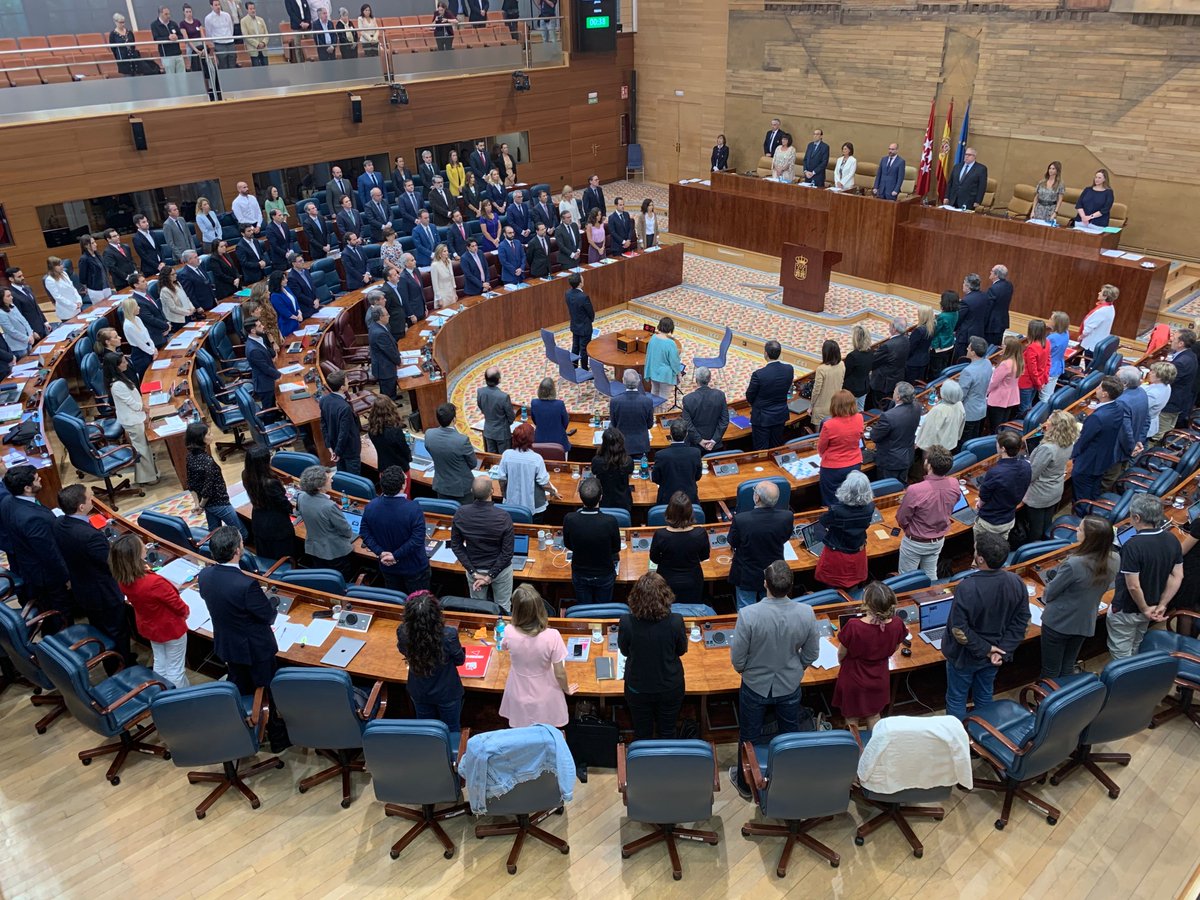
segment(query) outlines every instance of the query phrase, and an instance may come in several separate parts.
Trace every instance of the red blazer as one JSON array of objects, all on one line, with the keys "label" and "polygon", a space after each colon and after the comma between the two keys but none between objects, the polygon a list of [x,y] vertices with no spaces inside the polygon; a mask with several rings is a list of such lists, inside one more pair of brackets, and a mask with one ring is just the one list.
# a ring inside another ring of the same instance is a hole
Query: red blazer
[{"label": "red blazer", "polygon": [[1018,387],[1022,389],[1041,389],[1049,380],[1049,344],[1031,341],[1023,352],[1025,367],[1024,371],[1018,380]]},{"label": "red blazer", "polygon": [[833,416],[822,422],[817,448],[821,459],[821,466],[825,468],[842,468],[862,463],[863,459],[860,444],[864,429],[863,417],[860,412],[853,415],[844,417]]},{"label": "red blazer", "polygon": [[151,642],[164,643],[183,637],[187,631],[186,619],[190,610],[172,583],[158,574],[148,573],[131,584],[120,584],[121,588],[134,609],[137,628],[142,636]]}]

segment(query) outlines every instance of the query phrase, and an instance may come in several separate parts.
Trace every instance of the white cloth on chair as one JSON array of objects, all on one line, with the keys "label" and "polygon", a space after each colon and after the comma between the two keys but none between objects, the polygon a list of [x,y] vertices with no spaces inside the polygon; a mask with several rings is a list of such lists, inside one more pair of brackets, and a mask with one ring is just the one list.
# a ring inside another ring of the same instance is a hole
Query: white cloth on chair
[{"label": "white cloth on chair", "polygon": [[927,717],[895,716],[881,719],[874,728],[860,758],[857,776],[863,788],[875,794],[886,795],[914,789],[926,789],[960,784],[967,789],[974,787],[968,737],[960,721],[954,717],[944,715]]}]

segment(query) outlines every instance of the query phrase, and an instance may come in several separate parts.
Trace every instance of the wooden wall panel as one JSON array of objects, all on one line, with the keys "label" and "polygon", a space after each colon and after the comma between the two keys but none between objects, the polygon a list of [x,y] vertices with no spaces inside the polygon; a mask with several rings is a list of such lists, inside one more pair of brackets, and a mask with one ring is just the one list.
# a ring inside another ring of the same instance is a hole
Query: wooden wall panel
[{"label": "wooden wall panel", "polygon": [[[134,151],[126,115],[109,115],[0,127],[0,153],[7,174],[0,195],[17,243],[3,250],[11,262],[40,277],[52,251],[77,256],[69,247],[51,251],[45,245],[36,213],[36,206],[207,179],[219,179],[226,208],[236,194],[236,181],[249,179],[253,172],[380,152],[402,156],[415,168],[417,147],[491,134],[528,130],[531,160],[521,167],[521,177],[531,183],[548,182],[555,190],[581,173],[597,172],[605,182],[624,174],[624,153],[619,141],[619,118],[629,107],[620,97],[620,86],[628,82],[634,59],[634,36],[620,34],[616,54],[581,54],[565,68],[529,71],[532,91],[515,95],[509,74],[459,77],[408,85],[409,106],[391,106],[386,86],[354,90],[363,99],[363,123],[352,124],[346,90],[147,111],[141,115],[150,149],[144,153]],[[585,142],[573,142],[576,127],[596,136]],[[586,143],[583,157],[573,157],[573,146]],[[601,103],[588,105],[588,92],[597,91]],[[603,144],[603,152],[591,153],[592,143]]]}]

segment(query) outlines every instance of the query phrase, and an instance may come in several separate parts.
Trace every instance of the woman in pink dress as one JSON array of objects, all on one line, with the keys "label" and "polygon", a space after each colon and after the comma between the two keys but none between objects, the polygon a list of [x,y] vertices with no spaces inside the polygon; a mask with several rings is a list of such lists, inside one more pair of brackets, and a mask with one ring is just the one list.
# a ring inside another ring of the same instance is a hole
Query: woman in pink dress
[{"label": "woman in pink dress", "polygon": [[589,246],[588,263],[595,263],[605,258],[606,236],[606,231],[601,211],[597,208],[593,208],[589,213],[585,236]]},{"label": "woman in pink dress", "polygon": [[567,681],[564,663],[567,652],[562,636],[557,630],[548,627],[544,601],[535,589],[528,585],[521,585],[512,594],[512,624],[507,628],[500,646],[510,654],[510,667],[499,712],[514,727],[542,724],[558,727],[564,727],[569,719],[565,696],[576,692],[578,685]]}]

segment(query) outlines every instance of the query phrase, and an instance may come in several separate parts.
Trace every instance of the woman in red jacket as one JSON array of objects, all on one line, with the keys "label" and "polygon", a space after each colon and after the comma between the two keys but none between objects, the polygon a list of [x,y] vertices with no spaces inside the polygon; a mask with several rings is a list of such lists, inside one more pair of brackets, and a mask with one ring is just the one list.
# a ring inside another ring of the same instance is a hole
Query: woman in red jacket
[{"label": "woman in red jacket", "polygon": [[822,422],[817,447],[820,458],[820,472],[819,485],[823,505],[828,507],[834,504],[838,487],[849,473],[860,469],[863,459],[861,446],[864,429],[864,421],[854,396],[850,391],[843,389],[835,393],[830,404],[830,417]]},{"label": "woman in red jacket", "polygon": [[151,571],[145,560],[146,546],[136,534],[124,534],[113,543],[109,552],[109,569],[133,607],[138,632],[151,643],[153,654],[153,669],[179,689],[190,684],[185,670],[188,607],[170,581]]},{"label": "woman in red jacket", "polygon": [[1031,320],[1028,325],[1028,343],[1024,351],[1024,371],[1018,380],[1020,403],[1020,416],[1024,416],[1032,406],[1041,390],[1049,381],[1050,351],[1046,336],[1046,324],[1041,320]]}]

